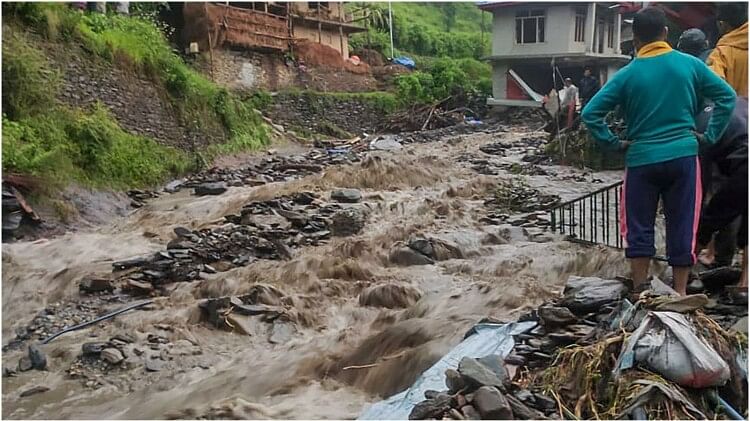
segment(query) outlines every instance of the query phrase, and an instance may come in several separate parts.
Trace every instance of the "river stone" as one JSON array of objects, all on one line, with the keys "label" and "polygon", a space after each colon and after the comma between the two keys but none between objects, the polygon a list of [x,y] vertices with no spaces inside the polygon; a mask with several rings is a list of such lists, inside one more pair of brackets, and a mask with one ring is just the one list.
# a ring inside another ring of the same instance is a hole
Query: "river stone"
[{"label": "river stone", "polygon": [[550,327],[570,324],[575,322],[577,319],[575,315],[566,307],[543,306],[538,309],[538,314],[540,318],[544,323],[545,326],[550,326]]},{"label": "river stone", "polygon": [[570,276],[565,287],[562,304],[576,314],[584,314],[590,312],[595,312],[605,305],[620,299],[627,291],[626,286],[621,282],[617,280],[606,280],[595,277],[584,277]]},{"label": "river stone", "polygon": [[163,369],[164,363],[162,360],[157,359],[147,358],[145,362],[145,367],[147,371],[152,372],[157,372]]},{"label": "river stone", "polygon": [[46,392],[50,390],[50,388],[46,386],[35,386],[31,388],[26,390],[25,390],[20,393],[20,398],[31,396],[37,394]]},{"label": "river stone", "polygon": [[108,344],[104,342],[90,342],[82,344],[82,351],[83,355],[99,355],[104,348]]},{"label": "river stone", "polygon": [[39,370],[45,370],[47,367],[47,360],[45,355],[39,346],[35,344],[33,344],[28,347],[28,355],[34,369]]},{"label": "river stone", "polygon": [[199,185],[194,188],[195,195],[201,196],[210,195],[219,195],[226,192],[227,188],[226,184],[222,182],[218,182],[214,183],[204,183]]},{"label": "river stone", "polygon": [[464,418],[468,420],[480,420],[481,418],[480,414],[477,411],[472,405],[463,405],[465,406],[461,407],[461,412]]},{"label": "river stone", "polygon": [[547,418],[543,413],[535,409],[531,408],[526,405],[520,400],[511,395],[506,395],[505,397],[510,405],[513,415],[515,419],[532,420],[543,420]]},{"label": "river stone", "polygon": [[336,236],[344,237],[358,234],[364,227],[366,220],[364,213],[361,210],[352,208],[342,209],[334,214],[331,219],[331,230],[333,235]]},{"label": "river stone", "polygon": [[335,190],[331,193],[331,199],[343,203],[356,203],[361,200],[362,196],[360,191],[355,189],[341,189]]},{"label": "river stone", "polygon": [[404,247],[398,247],[392,250],[389,255],[389,259],[391,263],[403,266],[424,265],[435,264],[434,260],[412,249],[413,248],[402,246]]},{"label": "river stone", "polygon": [[114,288],[109,279],[108,279],[91,276],[88,276],[81,280],[79,286],[79,290],[82,292],[92,293],[106,291],[110,291]]},{"label": "river stone", "polygon": [[482,386],[475,393],[473,401],[473,405],[479,413],[482,419],[501,420],[508,420],[513,419],[513,413],[510,404],[503,394],[496,388],[488,386]]},{"label": "river stone", "polygon": [[462,376],[465,382],[476,387],[483,386],[493,386],[504,390],[509,380],[507,371],[501,358],[495,355],[484,357],[480,361],[469,357],[465,357],[459,362],[458,371]]},{"label": "river stone", "polygon": [[748,316],[743,316],[745,317],[740,318],[734,325],[730,327],[730,331],[733,332],[745,333],[743,334],[747,335],[748,331]]},{"label": "river stone", "polygon": [[440,393],[435,398],[426,400],[416,404],[409,415],[409,420],[437,419],[441,419],[444,413],[450,410],[454,401],[452,397],[444,393]]},{"label": "river stone", "polygon": [[118,364],[120,363],[125,359],[121,351],[115,348],[107,348],[102,350],[100,356],[102,360],[106,361],[111,364]]},{"label": "river stone", "polygon": [[19,372],[23,372],[31,370],[33,367],[31,360],[28,356],[23,356],[19,359],[18,366],[18,370]]},{"label": "river stone", "polygon": [[451,369],[447,369],[445,373],[446,378],[445,383],[450,393],[454,394],[459,391],[463,389],[466,385],[463,378],[457,370]]}]

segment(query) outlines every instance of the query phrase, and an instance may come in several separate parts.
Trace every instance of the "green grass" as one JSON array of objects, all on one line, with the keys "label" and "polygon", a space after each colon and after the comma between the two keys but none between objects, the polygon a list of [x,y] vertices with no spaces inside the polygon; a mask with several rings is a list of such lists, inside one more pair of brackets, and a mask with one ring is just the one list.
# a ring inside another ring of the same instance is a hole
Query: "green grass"
[{"label": "green grass", "polygon": [[304,97],[316,100],[323,105],[343,101],[356,101],[371,105],[375,109],[386,114],[391,113],[399,108],[399,102],[395,93],[382,91],[349,93],[350,92],[324,92],[308,90],[289,89],[282,92],[282,95]]},{"label": "green grass", "polygon": [[162,87],[176,108],[184,126],[205,134],[220,134],[226,141],[195,152],[204,159],[227,153],[234,153],[261,148],[269,143],[269,130],[254,109],[267,106],[270,96],[258,94],[245,99],[237,97],[191,68],[170,47],[158,25],[146,18],[77,13],[64,4],[26,3],[3,3],[3,16],[9,24],[3,31],[3,147],[2,164],[4,170],[40,176],[61,185],[73,181],[96,187],[128,188],[153,185],[168,178],[189,171],[194,160],[182,151],[160,145],[152,139],[126,133],[104,107],[99,106],[87,111],[68,108],[55,100],[60,77],[34,43],[41,37],[51,42],[62,43],[56,48],[77,48],[69,41],[82,46],[85,50],[118,66],[149,77]]}]

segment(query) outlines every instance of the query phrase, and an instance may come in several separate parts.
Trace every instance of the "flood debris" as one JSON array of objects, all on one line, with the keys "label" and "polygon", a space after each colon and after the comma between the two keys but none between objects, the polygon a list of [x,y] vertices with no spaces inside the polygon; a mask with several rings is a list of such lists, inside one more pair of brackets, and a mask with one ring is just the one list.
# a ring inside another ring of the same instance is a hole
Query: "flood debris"
[{"label": "flood debris", "polygon": [[[167,249],[149,256],[113,262],[113,270],[120,273],[119,279],[123,289],[135,295],[145,295],[154,293],[167,284],[197,280],[205,274],[216,273],[218,267],[228,268],[245,266],[258,259],[278,260],[291,258],[293,250],[304,246],[324,244],[331,236],[334,215],[344,209],[339,204],[322,202],[317,195],[307,191],[263,201],[251,201],[244,205],[238,214],[225,215],[226,224],[194,231],[180,226],[175,231],[176,237],[168,243]],[[357,233],[363,223],[356,216],[344,221],[339,214],[338,231],[344,233]]]},{"label": "flood debris", "polygon": [[[747,338],[724,330],[707,314],[709,301],[705,296],[679,297],[657,280],[632,303],[628,299],[629,284],[623,280],[571,276],[561,296],[548,302],[519,319],[538,323],[532,329],[517,333],[511,347],[505,352],[476,357],[463,357],[456,366],[444,369],[444,386],[422,391],[424,399],[409,406],[409,419],[546,419],[550,418],[605,419],[724,418],[747,410]],[[399,400],[394,397],[372,407],[381,409]],[[371,409],[364,414],[365,419],[376,412]]]},{"label": "flood debris", "polygon": [[3,241],[13,240],[24,222],[31,225],[36,225],[41,224],[42,220],[27,202],[21,192],[13,186],[3,183],[2,190],[2,235]]}]

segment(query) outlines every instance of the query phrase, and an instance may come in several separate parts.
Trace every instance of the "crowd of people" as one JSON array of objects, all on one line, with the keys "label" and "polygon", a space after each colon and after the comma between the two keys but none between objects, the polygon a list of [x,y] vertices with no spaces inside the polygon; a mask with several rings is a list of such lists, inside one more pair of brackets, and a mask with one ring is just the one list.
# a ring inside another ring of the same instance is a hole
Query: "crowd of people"
[{"label": "crowd of people", "polygon": [[[648,286],[650,262],[656,252],[654,244],[655,219],[661,202],[666,221],[667,258],[672,269],[674,290],[685,296],[693,265],[700,259],[705,266],[731,265],[737,246],[742,250],[740,283],[730,292],[734,300],[747,300],[747,215],[748,211],[747,158],[747,60],[748,32],[746,3],[725,3],[718,7],[718,26],[723,34],[712,51],[704,33],[699,29],[690,29],[681,34],[676,51],[666,42],[668,29],[664,11],[650,6],[637,13],[633,22],[634,43],[637,53],[635,58],[602,87],[587,81],[581,81],[582,119],[595,140],[605,145],[625,150],[626,160],[622,205],[621,231],[626,247],[625,256],[630,259],[633,283],[637,291]],[[605,116],[617,107],[624,114],[627,125],[627,139],[620,139],[612,133],[605,122]]]}]

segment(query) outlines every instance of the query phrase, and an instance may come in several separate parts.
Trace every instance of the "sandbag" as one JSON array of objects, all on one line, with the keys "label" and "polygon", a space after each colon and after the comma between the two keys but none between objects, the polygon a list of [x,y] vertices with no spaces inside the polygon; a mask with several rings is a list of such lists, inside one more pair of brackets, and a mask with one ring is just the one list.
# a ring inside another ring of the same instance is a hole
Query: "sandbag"
[{"label": "sandbag", "polygon": [[623,370],[638,364],[658,373],[665,378],[682,386],[697,388],[720,386],[726,383],[730,376],[730,370],[728,365],[710,344],[693,333],[694,327],[683,314],[672,312],[654,312],[648,313],[639,327],[624,344],[615,371],[616,377]]}]

